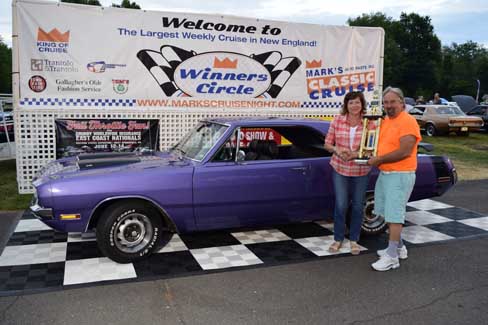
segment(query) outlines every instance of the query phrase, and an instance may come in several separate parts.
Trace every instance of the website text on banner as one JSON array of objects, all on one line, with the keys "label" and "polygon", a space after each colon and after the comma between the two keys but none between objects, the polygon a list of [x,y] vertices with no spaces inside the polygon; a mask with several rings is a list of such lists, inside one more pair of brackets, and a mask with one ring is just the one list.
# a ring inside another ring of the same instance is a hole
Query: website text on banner
[{"label": "website text on banner", "polygon": [[381,90],[382,72],[383,30],[378,28],[363,28],[340,26],[327,26],[260,20],[230,16],[161,12],[93,7],[53,2],[18,1],[14,3],[19,52],[19,108],[125,108],[161,107],[169,110],[176,107],[241,108],[267,109],[272,108],[339,108],[345,94],[353,90],[362,91],[370,102],[374,90]]}]

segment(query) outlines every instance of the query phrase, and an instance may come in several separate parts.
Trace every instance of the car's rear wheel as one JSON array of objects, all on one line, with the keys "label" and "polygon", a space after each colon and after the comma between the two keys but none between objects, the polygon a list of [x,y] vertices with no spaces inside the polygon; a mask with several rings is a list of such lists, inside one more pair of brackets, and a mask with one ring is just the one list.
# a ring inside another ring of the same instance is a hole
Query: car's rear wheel
[{"label": "car's rear wheel", "polygon": [[435,127],[434,125],[429,123],[425,127],[425,132],[427,136],[432,137],[430,136],[435,136],[437,132]]},{"label": "car's rear wheel", "polygon": [[374,204],[374,194],[372,193],[367,194],[363,211],[363,215],[362,233],[366,235],[378,235],[384,232],[387,228],[387,224],[383,216],[378,216],[373,212]]},{"label": "car's rear wheel", "polygon": [[105,209],[97,224],[96,231],[98,245],[102,253],[116,262],[121,263],[128,263],[139,260],[152,253],[156,248],[166,244],[172,238],[172,232],[165,226],[161,214],[150,204],[135,200],[129,200],[113,204]]}]

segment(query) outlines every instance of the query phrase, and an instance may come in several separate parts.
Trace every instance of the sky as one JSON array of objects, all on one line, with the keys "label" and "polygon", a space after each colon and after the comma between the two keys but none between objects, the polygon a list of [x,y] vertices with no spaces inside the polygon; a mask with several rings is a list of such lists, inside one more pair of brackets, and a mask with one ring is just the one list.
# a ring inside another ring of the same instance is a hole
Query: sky
[{"label": "sky", "polygon": [[[257,18],[327,25],[347,25],[347,18],[354,18],[364,13],[382,12],[394,19],[398,19],[401,12],[412,13],[431,17],[431,22],[434,27],[434,31],[444,45],[450,45],[454,42],[459,44],[470,40],[483,45],[488,49],[488,0],[354,0],[342,0],[338,1],[326,0],[217,0],[213,1],[169,0],[135,0],[143,9],[148,10],[233,15]],[[11,46],[12,20],[11,0],[0,0],[0,34],[5,43]],[[103,6],[109,6],[113,3],[120,3],[121,0],[99,0]]]}]

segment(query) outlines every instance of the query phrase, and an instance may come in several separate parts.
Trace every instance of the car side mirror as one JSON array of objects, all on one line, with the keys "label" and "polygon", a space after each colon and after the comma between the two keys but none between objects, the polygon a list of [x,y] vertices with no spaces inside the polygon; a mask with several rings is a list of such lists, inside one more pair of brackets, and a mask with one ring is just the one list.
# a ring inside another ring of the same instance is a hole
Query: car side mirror
[{"label": "car side mirror", "polygon": [[239,162],[245,161],[245,157],[246,155],[244,151],[242,150],[240,150],[237,152],[236,161]]},{"label": "car side mirror", "polygon": [[418,148],[421,149],[426,150],[424,151],[430,152],[434,150],[434,145],[429,143],[421,142],[418,143]]}]

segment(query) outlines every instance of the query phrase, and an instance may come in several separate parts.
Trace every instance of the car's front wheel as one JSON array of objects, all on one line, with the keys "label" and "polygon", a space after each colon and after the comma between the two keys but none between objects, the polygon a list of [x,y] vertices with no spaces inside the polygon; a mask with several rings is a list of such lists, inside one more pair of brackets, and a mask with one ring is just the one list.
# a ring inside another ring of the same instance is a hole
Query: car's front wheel
[{"label": "car's front wheel", "polygon": [[378,235],[384,232],[387,228],[387,224],[385,221],[384,217],[376,215],[373,211],[374,205],[374,194],[372,193],[367,194],[363,211],[363,216],[362,233],[366,235]]},{"label": "car's front wheel", "polygon": [[143,258],[153,252],[156,248],[166,244],[172,238],[172,232],[164,225],[163,220],[159,212],[152,206],[144,202],[132,200],[116,203],[106,208],[104,212],[98,221],[96,231],[98,245],[102,253],[116,262],[121,263],[129,263]]}]

